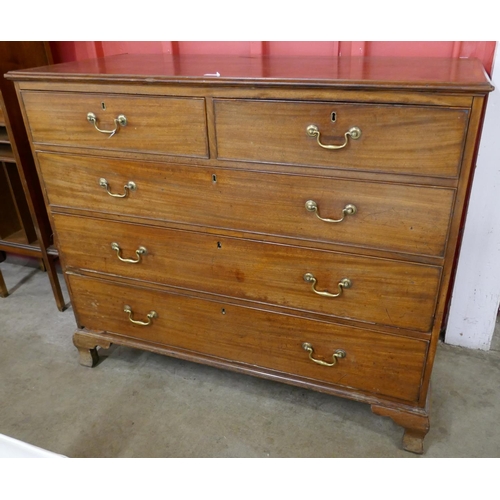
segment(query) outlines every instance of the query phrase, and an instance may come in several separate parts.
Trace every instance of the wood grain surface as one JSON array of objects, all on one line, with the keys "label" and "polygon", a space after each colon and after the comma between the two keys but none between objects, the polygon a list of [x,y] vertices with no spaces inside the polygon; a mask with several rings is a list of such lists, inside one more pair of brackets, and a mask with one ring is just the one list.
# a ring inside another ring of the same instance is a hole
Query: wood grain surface
[{"label": "wood grain surface", "polygon": [[[208,151],[204,100],[197,98],[166,98],[119,96],[111,94],[44,93],[36,92],[25,92],[22,97],[27,114],[34,144],[54,144],[86,147],[96,149],[135,151],[199,157],[207,157]],[[93,112],[98,120],[97,125],[100,129],[112,130],[116,127],[114,119],[123,114],[127,119],[127,125],[119,128],[114,136],[98,132],[93,125],[86,120],[88,112]]]},{"label": "wood grain surface", "polygon": [[[215,123],[217,134],[218,159],[235,159],[257,162],[328,166],[345,169],[434,176],[453,177],[458,176],[468,118],[468,110],[413,106],[389,106],[366,104],[325,103],[254,100],[221,100],[215,100]],[[320,139],[324,145],[342,145],[345,141],[344,134],[352,127],[357,126],[361,131],[361,136],[358,140],[349,139],[346,147],[338,150],[327,150],[318,145],[316,138],[307,135],[306,130],[310,124],[317,126],[321,134]],[[335,122],[331,121],[335,112]]]},{"label": "wood grain surface", "polygon": [[[423,255],[442,256],[446,245],[450,212],[454,198],[454,189],[386,183],[353,181],[320,177],[250,172],[212,167],[194,168],[182,165],[39,153],[38,158],[49,202],[56,210],[64,207],[188,224],[200,227],[220,228],[306,240],[313,242],[334,243]],[[316,200],[321,217],[339,219],[346,204],[354,204],[358,210],[355,215],[346,217],[342,223],[325,223],[304,208],[307,200]],[[112,198],[98,185],[101,177],[107,178],[113,192],[123,193],[123,186],[131,180],[139,187],[125,199]]]},{"label": "wood grain surface", "polygon": [[[428,390],[434,356],[443,322],[474,164],[486,96],[493,88],[479,61],[457,59],[323,58],[275,58],[135,56],[120,56],[9,73],[8,78],[15,80],[54,227],[78,325],[74,339],[84,365],[94,365],[98,348],[116,342],[369,402],[377,414],[389,416],[406,429],[404,447],[420,454],[428,423]],[[359,126],[361,137],[336,150],[324,149],[306,130],[309,125],[317,125],[323,145],[343,145],[348,129]],[[90,111],[97,114],[101,128],[112,128],[119,113],[129,120],[112,138],[100,133],[85,119]],[[322,218],[339,219],[346,204],[356,205],[356,212],[339,223],[325,223],[304,206],[313,199]],[[313,359],[330,362],[337,348],[347,353],[333,367],[319,366],[301,346],[305,341],[313,345]],[[123,258],[135,258],[139,246],[148,249],[138,263],[121,262],[111,243],[118,243]],[[336,298],[322,296],[315,291],[336,293],[343,277],[353,283]],[[112,198],[99,183],[104,177],[111,192],[126,197]],[[315,290],[303,277],[307,272],[316,276]],[[133,181],[138,189],[126,192],[123,186]]]},{"label": "wood grain surface", "polygon": [[[70,275],[69,279],[79,324],[89,329],[104,330],[165,345],[187,349],[235,361],[269,368],[318,380],[411,401],[417,398],[427,346],[427,342],[303,319],[287,315],[282,315],[211,301],[117,285]],[[311,361],[302,347],[303,341],[313,344],[315,357],[331,363],[334,350],[343,349],[347,354],[335,367],[320,366]],[[133,325],[123,310],[125,305],[132,307],[134,320],[145,321],[148,313],[153,310],[159,315],[149,326]]]},{"label": "wood grain surface", "polygon": [[90,59],[11,73],[7,77],[19,81],[35,80],[95,83],[95,82],[152,84],[157,83],[178,83],[196,86],[210,86],[217,85],[249,87],[254,85],[264,87],[274,86],[303,88],[312,87],[365,89],[388,90],[451,91],[455,93],[488,92],[492,90],[492,86],[480,61],[473,58],[411,57],[353,57],[273,56],[245,57],[226,55],[123,54],[102,59]]},{"label": "wood grain surface", "polygon": [[[431,328],[441,271],[439,267],[427,266],[392,260],[371,258],[235,238],[222,237],[189,231],[178,231],[85,218],[56,215],[54,217],[60,247],[68,267],[106,273],[183,288],[314,312],[324,315],[427,332]],[[339,281],[346,277],[352,281],[352,288],[345,289],[341,296],[334,298],[319,296],[303,278],[306,273],[312,273],[317,279],[316,290],[337,293]],[[135,251],[142,246],[148,250],[138,264],[122,263],[111,246],[114,242],[122,248],[122,257],[136,259]]]}]

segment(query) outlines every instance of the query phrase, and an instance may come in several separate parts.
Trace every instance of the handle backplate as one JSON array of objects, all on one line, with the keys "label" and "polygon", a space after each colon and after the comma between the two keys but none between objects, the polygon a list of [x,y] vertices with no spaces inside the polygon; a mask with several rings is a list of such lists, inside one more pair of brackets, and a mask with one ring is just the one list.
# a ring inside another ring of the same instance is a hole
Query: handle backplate
[{"label": "handle backplate", "polygon": [[332,150],[337,150],[346,147],[350,138],[354,140],[358,140],[361,136],[361,132],[360,128],[355,126],[350,128],[344,135],[344,143],[337,145],[331,145],[323,144],[320,139],[321,134],[318,127],[314,124],[310,124],[306,129],[307,135],[311,137],[316,137],[318,143],[322,148]]},{"label": "handle backplate", "polygon": [[341,279],[338,283],[338,293],[334,294],[326,291],[318,291],[316,288],[317,279],[315,277],[312,273],[305,273],[303,277],[305,282],[311,283],[311,287],[314,292],[315,293],[321,296],[332,298],[338,297],[342,295],[344,289],[350,288],[352,285],[351,279],[345,278]]},{"label": "handle backplate", "polygon": [[130,322],[137,325],[144,326],[148,326],[152,324],[153,319],[158,317],[157,313],[153,310],[148,313],[147,315],[148,321],[146,322],[135,320],[132,317],[133,313],[132,309],[129,305],[125,305],[123,311],[128,314]]},{"label": "handle backplate", "polygon": [[147,254],[147,250],[145,247],[141,246],[135,251],[137,258],[138,259],[134,259],[124,258],[121,255],[121,248],[118,243],[114,242],[112,243],[111,244],[111,248],[116,251],[118,259],[123,262],[136,264],[141,262],[142,255],[146,255]]},{"label": "handle backplate", "polygon": [[128,183],[124,185],[124,190],[125,190],[124,194],[116,194],[111,192],[110,189],[108,181],[104,178],[100,178],[99,180],[99,184],[102,188],[106,190],[109,195],[116,198],[124,198],[128,196],[129,191],[135,191],[137,190],[137,186],[133,181],[129,181]]},{"label": "handle backplate", "polygon": [[347,215],[352,215],[356,214],[357,210],[356,206],[352,204],[347,204],[342,211],[342,216],[340,219],[336,219],[324,218],[319,215],[319,211],[318,204],[313,200],[309,200],[305,203],[305,207],[307,211],[314,212],[317,218],[323,221],[331,223],[338,223],[343,221]]},{"label": "handle backplate", "polygon": [[309,355],[309,359],[315,363],[327,367],[332,367],[336,365],[338,359],[345,358],[347,354],[344,350],[338,349],[333,353],[332,358],[332,362],[330,363],[320,360],[313,358],[314,350],[312,344],[308,342],[303,342],[302,347]]},{"label": "handle backplate", "polygon": [[127,124],[127,118],[122,114],[119,115],[114,119],[115,127],[113,130],[108,130],[100,129],[97,124],[98,120],[96,116],[92,111],[87,114],[87,121],[94,125],[95,129],[99,132],[105,134],[109,134],[109,138],[116,134],[120,127],[125,127]]}]

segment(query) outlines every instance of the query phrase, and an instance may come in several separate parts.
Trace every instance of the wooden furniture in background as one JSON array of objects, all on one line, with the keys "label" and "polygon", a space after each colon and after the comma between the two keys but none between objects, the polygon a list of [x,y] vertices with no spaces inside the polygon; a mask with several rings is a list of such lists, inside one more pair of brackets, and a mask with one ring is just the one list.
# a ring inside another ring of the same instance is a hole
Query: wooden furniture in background
[{"label": "wooden furniture in background", "polygon": [[277,58],[123,56],[10,73],[16,84],[57,238],[78,326],[73,338],[83,365],[95,365],[99,348],[115,343],[221,367],[368,403],[376,414],[388,416],[405,428],[403,446],[420,454],[429,425],[429,384],[474,164],[482,116],[491,85],[479,61],[458,59],[330,58]]},{"label": "wooden furniture in background", "polygon": [[[4,281],[3,276],[0,269],[0,297],[6,297],[8,294],[8,290]],[[5,256],[5,252],[1,251],[0,252],[0,263],[4,261],[6,257]]]},{"label": "wooden furniture in background", "polygon": [[[2,76],[8,71],[44,65],[51,63],[50,51],[46,42],[0,42],[0,250],[39,259],[41,268],[47,271],[58,309],[65,310],[65,304],[55,265],[58,255],[57,250],[53,244],[52,230],[49,222],[37,173],[13,84]],[[8,291],[1,276],[2,290],[1,296],[6,296]]]}]

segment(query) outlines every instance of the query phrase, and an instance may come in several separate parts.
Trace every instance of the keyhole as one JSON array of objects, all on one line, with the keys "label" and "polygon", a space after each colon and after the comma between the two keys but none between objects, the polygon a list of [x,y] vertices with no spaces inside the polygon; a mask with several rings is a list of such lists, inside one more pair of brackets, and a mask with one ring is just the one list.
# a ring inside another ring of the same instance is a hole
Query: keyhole
[{"label": "keyhole", "polygon": [[217,248],[220,248],[218,249],[222,248],[221,242],[217,242]]},{"label": "keyhole", "polygon": [[226,313],[226,311],[223,307],[221,310],[221,314],[225,315]]},{"label": "keyhole", "polygon": [[217,176],[218,175],[214,174],[212,176],[212,180],[215,184],[217,181]]},{"label": "keyhole", "polygon": [[106,107],[104,102],[101,102],[101,106],[103,110],[106,110]]},{"label": "keyhole", "polygon": [[332,112],[331,115],[331,121],[334,122],[336,121],[336,112]]}]

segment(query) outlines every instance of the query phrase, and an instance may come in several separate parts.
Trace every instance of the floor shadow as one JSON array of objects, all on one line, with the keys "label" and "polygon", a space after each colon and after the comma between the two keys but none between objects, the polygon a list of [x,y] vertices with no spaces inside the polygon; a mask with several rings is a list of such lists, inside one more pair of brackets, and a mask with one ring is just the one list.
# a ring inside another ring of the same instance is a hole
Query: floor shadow
[{"label": "floor shadow", "polygon": [[26,283],[39,272],[42,272],[38,269],[33,269],[30,273],[25,276],[13,286],[8,288],[9,295],[11,295],[17,290],[24,284]]}]

